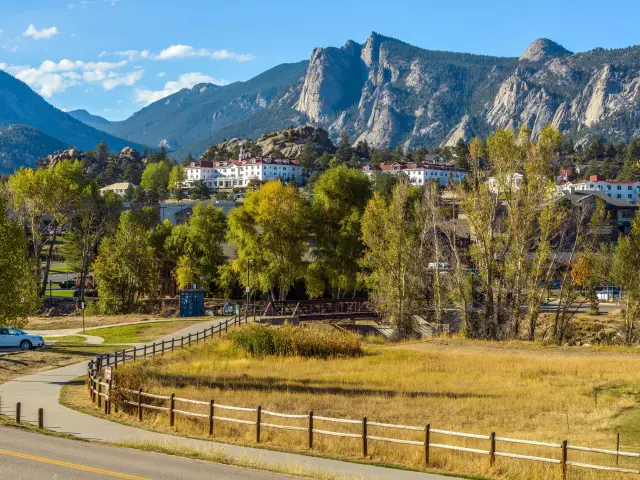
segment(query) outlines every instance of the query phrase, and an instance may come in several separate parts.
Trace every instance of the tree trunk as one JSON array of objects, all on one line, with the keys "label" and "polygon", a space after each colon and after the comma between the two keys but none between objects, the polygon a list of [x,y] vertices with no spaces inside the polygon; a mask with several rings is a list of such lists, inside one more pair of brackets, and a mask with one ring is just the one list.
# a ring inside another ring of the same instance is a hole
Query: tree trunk
[{"label": "tree trunk", "polygon": [[[43,276],[41,289],[40,294],[40,298],[44,298],[46,294],[46,291],[48,283],[48,279],[50,267],[51,259],[53,251],[57,236],[57,229],[54,223],[54,232],[52,240],[50,245],[46,263],[43,272]],[[41,259],[37,258],[38,266]]]}]

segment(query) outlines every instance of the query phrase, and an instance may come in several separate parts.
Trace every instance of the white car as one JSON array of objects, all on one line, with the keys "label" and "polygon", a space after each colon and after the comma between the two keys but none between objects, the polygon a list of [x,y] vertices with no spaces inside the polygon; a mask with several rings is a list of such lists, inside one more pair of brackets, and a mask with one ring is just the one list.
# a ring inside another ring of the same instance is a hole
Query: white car
[{"label": "white car", "polygon": [[44,341],[42,337],[38,335],[31,335],[17,328],[9,327],[0,327],[0,347],[19,347],[21,350],[26,351],[35,348],[44,346]]}]

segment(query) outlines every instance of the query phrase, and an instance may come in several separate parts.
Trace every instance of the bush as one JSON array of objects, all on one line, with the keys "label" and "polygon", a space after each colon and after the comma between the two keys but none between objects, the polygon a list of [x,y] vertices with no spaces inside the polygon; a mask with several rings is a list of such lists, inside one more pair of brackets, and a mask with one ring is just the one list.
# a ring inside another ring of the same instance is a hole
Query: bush
[{"label": "bush", "polygon": [[329,330],[320,330],[294,326],[273,327],[258,325],[250,325],[233,332],[231,336],[234,346],[253,356],[259,357],[268,355],[283,356],[297,356],[323,358],[346,356],[352,357],[363,355],[359,339],[352,334]]}]

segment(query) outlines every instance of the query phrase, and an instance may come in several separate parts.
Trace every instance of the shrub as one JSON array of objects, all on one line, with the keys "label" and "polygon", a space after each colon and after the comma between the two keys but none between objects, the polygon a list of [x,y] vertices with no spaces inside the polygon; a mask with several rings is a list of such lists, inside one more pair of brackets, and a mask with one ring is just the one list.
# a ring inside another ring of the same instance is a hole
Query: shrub
[{"label": "shrub", "polygon": [[250,325],[235,331],[231,336],[234,346],[253,356],[264,356],[268,355],[283,356],[297,356],[323,358],[346,356],[362,356],[362,351],[359,339],[354,335],[331,330],[323,330],[292,326],[272,327],[260,325]]}]

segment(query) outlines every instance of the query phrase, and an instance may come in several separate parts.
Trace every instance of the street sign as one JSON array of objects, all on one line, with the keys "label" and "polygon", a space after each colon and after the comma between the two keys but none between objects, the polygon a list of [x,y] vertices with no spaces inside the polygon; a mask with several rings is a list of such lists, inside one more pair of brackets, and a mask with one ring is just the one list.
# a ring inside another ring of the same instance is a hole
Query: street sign
[{"label": "street sign", "polygon": [[248,287],[247,285],[245,288],[246,293],[249,293],[250,289],[249,285]]},{"label": "street sign", "polygon": [[85,307],[85,302],[81,302],[81,309],[83,309],[84,311]]},{"label": "street sign", "polygon": [[603,281],[603,286],[608,287],[609,284],[608,281]]},{"label": "street sign", "polygon": [[112,367],[108,366],[104,368],[104,379],[108,381],[112,380]]}]

